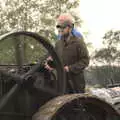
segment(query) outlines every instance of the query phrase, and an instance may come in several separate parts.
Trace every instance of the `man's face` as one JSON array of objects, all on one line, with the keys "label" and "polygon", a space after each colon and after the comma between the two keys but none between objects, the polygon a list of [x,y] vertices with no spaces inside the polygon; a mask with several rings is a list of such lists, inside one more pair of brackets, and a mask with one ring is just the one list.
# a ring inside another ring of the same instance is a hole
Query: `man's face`
[{"label": "man's face", "polygon": [[58,23],[58,25],[56,26],[58,30],[58,33],[63,36],[64,35],[68,34],[70,29],[70,27],[66,25]]}]

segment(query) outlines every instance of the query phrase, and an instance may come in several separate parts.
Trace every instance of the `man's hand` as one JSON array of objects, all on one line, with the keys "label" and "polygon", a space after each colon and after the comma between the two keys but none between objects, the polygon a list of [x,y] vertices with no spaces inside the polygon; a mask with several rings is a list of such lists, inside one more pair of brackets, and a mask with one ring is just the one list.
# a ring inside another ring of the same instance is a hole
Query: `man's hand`
[{"label": "man's hand", "polygon": [[48,65],[46,61],[45,66],[45,68],[50,71],[52,71],[54,69]]},{"label": "man's hand", "polygon": [[47,59],[47,61],[50,61],[48,60],[53,61],[52,55],[51,57],[50,55]]},{"label": "man's hand", "polygon": [[52,71],[53,69],[54,68],[50,67],[50,64],[49,66],[48,61],[53,61],[52,56],[49,56],[46,60],[45,64],[44,65],[47,70]]},{"label": "man's hand", "polygon": [[69,67],[68,66],[64,66],[64,70],[67,72],[69,72]]}]

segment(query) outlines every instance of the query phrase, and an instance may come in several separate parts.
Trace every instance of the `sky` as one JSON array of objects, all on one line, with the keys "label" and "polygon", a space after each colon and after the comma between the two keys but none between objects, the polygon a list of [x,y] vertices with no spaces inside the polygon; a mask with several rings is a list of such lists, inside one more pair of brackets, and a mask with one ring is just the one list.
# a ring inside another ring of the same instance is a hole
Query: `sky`
[{"label": "sky", "polygon": [[83,21],[83,28],[82,26],[83,31],[88,31],[89,33],[88,37],[88,41],[92,42],[94,47],[96,48],[100,48],[102,45],[102,38],[107,31],[111,29],[117,30],[120,29],[120,12],[119,14],[120,8],[120,0],[80,0],[80,5],[79,9],[80,15]]}]

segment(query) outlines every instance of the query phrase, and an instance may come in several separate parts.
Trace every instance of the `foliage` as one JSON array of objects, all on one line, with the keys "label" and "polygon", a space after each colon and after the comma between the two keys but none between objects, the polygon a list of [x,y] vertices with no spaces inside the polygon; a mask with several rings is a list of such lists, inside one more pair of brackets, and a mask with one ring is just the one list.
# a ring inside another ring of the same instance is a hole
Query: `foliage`
[{"label": "foliage", "polygon": [[[0,64],[6,64],[4,63],[10,64],[14,62],[15,64],[15,57],[14,53],[15,53],[14,45],[14,41],[11,39],[7,39],[4,41],[0,42]],[[9,41],[9,45],[8,43]],[[8,60],[8,58],[9,58],[9,59]]]},{"label": "foliage", "polygon": [[120,76],[120,67],[114,66],[110,67],[112,66],[106,66],[108,65],[104,66],[93,66],[90,68],[90,72],[88,73],[87,71],[87,74],[89,74],[89,78],[88,78],[91,83],[89,83],[93,85],[97,84],[102,85],[104,87],[106,87],[110,84],[120,83],[119,76],[120,78],[119,74]]},{"label": "foliage", "polygon": [[[56,21],[55,23],[56,18],[60,13],[67,12],[71,12],[75,17],[77,22],[76,23],[78,26],[81,22],[81,20],[77,15],[74,10],[79,4],[79,0],[73,0],[75,1],[69,0],[41,0],[43,1],[35,0],[6,0],[8,1],[4,1],[4,4],[0,4],[0,33],[1,35],[9,31],[11,31],[15,29],[21,29],[27,31],[33,31],[39,33],[39,34],[48,38],[49,38],[49,40],[54,46],[54,44],[56,40],[55,27]],[[43,54],[48,53],[40,47],[38,51],[38,43],[34,42],[31,42],[34,40],[29,40],[32,38],[21,37],[17,39],[23,39],[24,43],[18,43],[24,46],[22,46],[22,50],[26,51],[24,52],[26,53],[22,53],[21,48],[19,52],[26,62],[28,62],[28,58],[33,61],[34,60],[37,58],[37,59]],[[6,61],[14,63],[15,62],[15,58],[12,58],[15,53],[16,49],[15,51],[11,50],[15,48],[9,47],[4,47],[4,52],[2,52],[2,44],[0,44],[1,51],[0,52],[1,63]],[[8,40],[8,41],[4,43],[5,45],[3,46],[11,46],[9,42],[11,40]],[[12,52],[9,55],[9,52],[10,51]],[[34,47],[29,47],[32,45]],[[12,45],[13,47],[15,46],[13,45]]]},{"label": "foliage", "polygon": [[31,30],[36,32],[40,32],[41,29],[44,30],[54,31],[55,29],[55,21],[57,16],[61,13],[66,12],[70,12],[75,16],[76,20],[76,21],[80,21],[80,19],[75,13],[73,8],[76,8],[79,4],[79,0],[73,0],[75,1],[67,0],[46,0],[42,1],[34,0],[28,1],[30,0],[7,0],[3,9],[1,6],[1,18],[3,22],[4,20],[4,25],[2,25],[2,27],[6,26],[4,27],[9,31],[13,29],[20,28],[24,30]]},{"label": "foliage", "polygon": [[103,40],[104,47],[97,51],[95,53],[93,57],[93,60],[96,68],[95,71],[94,77],[97,76],[97,80],[100,82],[101,80],[103,84],[107,84],[113,82],[111,83],[120,82],[119,77],[118,77],[120,73],[120,66],[119,68],[120,64],[119,65],[120,61],[120,51],[119,47],[120,48],[119,44],[120,38],[120,31],[115,31],[111,30],[109,31],[104,35],[103,39],[104,41]]},{"label": "foliage", "polygon": [[119,42],[120,40],[120,31],[113,31],[111,30],[107,32],[103,38],[104,42],[103,40],[104,47],[99,50],[95,52],[95,54],[93,58],[97,60],[95,61],[101,62],[103,64],[107,64],[112,65],[110,64],[114,65],[119,64],[120,58]]}]

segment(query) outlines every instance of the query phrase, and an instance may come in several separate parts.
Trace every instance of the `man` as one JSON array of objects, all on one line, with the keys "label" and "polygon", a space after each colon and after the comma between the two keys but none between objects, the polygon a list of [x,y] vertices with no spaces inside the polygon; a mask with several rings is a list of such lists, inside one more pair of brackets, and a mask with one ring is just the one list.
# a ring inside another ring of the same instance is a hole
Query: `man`
[{"label": "man", "polygon": [[[84,69],[88,66],[89,62],[88,50],[87,49],[82,36],[78,36],[78,37],[72,33],[72,32],[74,28],[74,24],[72,18],[72,16],[68,14],[62,14],[64,15],[60,15],[57,20],[57,26],[56,26],[58,30],[60,37],[61,35],[60,40],[57,41],[55,47],[55,49],[60,59],[64,66],[64,69],[66,73],[67,89],[66,93],[84,93],[85,87],[84,73]],[[46,65],[46,68],[50,70],[52,70],[52,68],[48,65]],[[52,60],[52,58],[51,57],[47,58]]]}]

